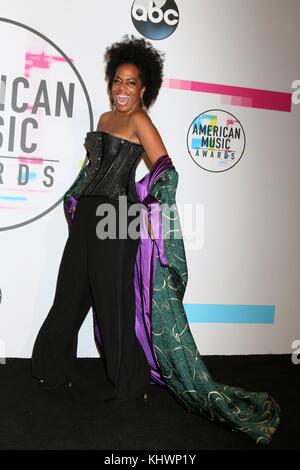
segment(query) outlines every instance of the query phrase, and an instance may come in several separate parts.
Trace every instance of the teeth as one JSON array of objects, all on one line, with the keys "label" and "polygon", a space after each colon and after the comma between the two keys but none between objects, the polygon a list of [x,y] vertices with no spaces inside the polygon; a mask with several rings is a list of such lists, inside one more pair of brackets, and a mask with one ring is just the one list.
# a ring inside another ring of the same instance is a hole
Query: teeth
[{"label": "teeth", "polygon": [[118,101],[123,103],[127,101],[128,101],[129,97],[125,95],[118,95],[117,98]]}]

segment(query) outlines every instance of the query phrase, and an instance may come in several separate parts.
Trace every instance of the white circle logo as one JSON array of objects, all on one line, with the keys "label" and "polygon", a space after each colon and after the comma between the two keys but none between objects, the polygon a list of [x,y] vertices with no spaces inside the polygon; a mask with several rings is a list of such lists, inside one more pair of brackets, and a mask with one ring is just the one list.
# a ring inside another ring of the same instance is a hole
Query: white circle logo
[{"label": "white circle logo", "polygon": [[177,27],[179,20],[179,13],[178,8],[174,0],[158,0],[154,1],[150,0],[135,0],[133,3],[131,13],[133,24],[140,34],[150,39],[158,40],[163,39],[171,35]]},{"label": "white circle logo", "polygon": [[6,230],[18,227],[38,219],[50,211],[62,201],[64,193],[70,186],[78,174],[86,153],[83,144],[82,130],[93,129],[93,116],[89,97],[83,81],[73,63],[54,43],[40,33],[27,26],[10,19],[0,18],[0,42],[7,45],[1,52],[0,99],[0,230]]},{"label": "white circle logo", "polygon": [[190,155],[197,165],[208,171],[215,172],[220,172],[228,170],[238,163],[244,153],[245,145],[245,135],[244,130],[239,120],[229,112],[218,109],[212,109],[200,114],[194,119],[189,128],[187,138],[187,146]]}]

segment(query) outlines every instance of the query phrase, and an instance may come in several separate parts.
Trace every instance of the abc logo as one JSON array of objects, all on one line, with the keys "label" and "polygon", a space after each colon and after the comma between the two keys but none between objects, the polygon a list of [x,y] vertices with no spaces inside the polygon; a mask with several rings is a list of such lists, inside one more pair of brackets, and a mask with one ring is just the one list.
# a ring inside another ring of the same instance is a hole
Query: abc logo
[{"label": "abc logo", "polygon": [[155,40],[163,39],[171,35],[175,30],[179,21],[179,13],[178,8],[174,0],[156,0],[155,2],[151,0],[135,0],[133,3],[131,13],[133,24],[140,34],[150,39],[157,39]]}]

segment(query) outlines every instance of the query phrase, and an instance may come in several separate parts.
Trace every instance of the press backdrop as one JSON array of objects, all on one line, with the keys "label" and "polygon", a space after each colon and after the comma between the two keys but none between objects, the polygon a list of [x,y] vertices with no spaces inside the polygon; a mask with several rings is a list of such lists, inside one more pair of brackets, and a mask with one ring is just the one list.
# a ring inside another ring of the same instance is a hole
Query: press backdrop
[{"label": "press backdrop", "polygon": [[[164,85],[149,115],[158,129],[179,174],[177,200],[185,241],[189,278],[184,304],[200,354],[290,353],[300,342],[299,300],[299,196],[300,66],[299,61],[300,41],[299,30],[300,4],[298,0],[253,0],[249,2],[234,0],[207,2],[200,0],[170,1],[64,1],[1,1],[0,38],[0,288],[0,357],[30,357],[35,337],[53,302],[59,264],[68,234],[61,198],[78,173],[85,157],[84,140],[87,131],[95,130],[100,114],[109,109],[104,72],[103,54],[106,47],[127,33],[146,38],[166,54]],[[90,312],[79,333],[78,356],[96,356]],[[137,170],[136,179],[140,179],[148,170],[142,161]]]}]

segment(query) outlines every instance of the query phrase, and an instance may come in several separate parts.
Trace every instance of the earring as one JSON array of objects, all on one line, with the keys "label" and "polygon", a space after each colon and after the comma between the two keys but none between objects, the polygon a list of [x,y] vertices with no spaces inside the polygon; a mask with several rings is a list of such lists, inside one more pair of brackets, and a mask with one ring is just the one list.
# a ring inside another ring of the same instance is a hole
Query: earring
[{"label": "earring", "polygon": [[143,100],[143,96],[142,95],[140,96],[141,100],[141,105],[142,107],[145,112],[148,112],[148,110],[144,104]]}]

